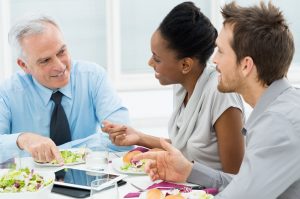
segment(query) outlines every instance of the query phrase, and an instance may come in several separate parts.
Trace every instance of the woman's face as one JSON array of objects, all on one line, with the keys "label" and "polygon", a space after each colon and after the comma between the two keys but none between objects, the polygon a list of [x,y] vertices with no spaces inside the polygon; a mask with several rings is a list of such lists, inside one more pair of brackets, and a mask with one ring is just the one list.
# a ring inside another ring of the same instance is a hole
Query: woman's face
[{"label": "woman's face", "polygon": [[183,62],[183,59],[178,59],[176,56],[176,52],[168,47],[168,42],[164,39],[162,37],[159,30],[153,33],[151,40],[151,46],[152,56],[149,61],[148,64],[154,69],[155,73],[155,77],[159,80],[160,84],[164,85],[177,84],[182,82],[183,80],[182,68],[181,66]]}]

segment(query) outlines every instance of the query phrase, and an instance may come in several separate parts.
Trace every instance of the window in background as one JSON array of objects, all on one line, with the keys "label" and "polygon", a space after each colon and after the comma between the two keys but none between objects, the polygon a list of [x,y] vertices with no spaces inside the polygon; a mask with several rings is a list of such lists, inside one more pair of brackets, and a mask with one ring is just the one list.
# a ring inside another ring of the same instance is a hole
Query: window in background
[{"label": "window in background", "polygon": [[[300,1],[292,0],[273,0],[272,3],[277,6],[282,10],[284,15],[287,20],[289,26],[294,37],[295,47],[295,52],[292,64],[288,74],[288,77],[291,82],[300,86],[300,56],[299,52],[300,46],[300,24],[298,19],[300,18],[300,14],[299,9],[300,5]],[[236,0],[237,3],[244,6],[249,6],[255,4],[259,4],[260,0]],[[226,0],[225,3],[231,2],[231,0]],[[267,3],[270,1],[266,0],[262,0]]]},{"label": "window in background", "polygon": [[8,24],[9,18],[9,10],[7,9],[9,4],[8,5],[8,1],[0,0],[0,83],[7,77],[12,73],[12,69],[10,59],[11,56],[8,43],[7,40],[7,34],[9,27],[9,22]]},{"label": "window in background", "polygon": [[[121,47],[122,73],[130,74],[141,73],[152,73],[152,69],[148,65],[148,60],[152,54],[150,48],[150,41],[152,33],[157,29],[160,23],[170,10],[178,4],[185,1],[179,0],[163,0],[165,1],[157,0],[121,0],[120,5],[121,43]],[[210,1],[202,0],[197,0],[193,2],[199,6],[206,16],[210,16]]]},{"label": "window in background", "polygon": [[[89,61],[95,62],[105,67],[106,67],[106,47],[107,43],[106,34],[106,1],[102,0],[75,0],[31,0],[22,1],[18,0],[10,0],[10,17],[12,24],[21,17],[34,14],[43,14],[52,17],[57,21],[61,28],[73,59],[83,59]],[[19,69],[14,58],[13,59],[13,71]]]},{"label": "window in background", "polygon": [[[8,27],[20,18],[27,15],[38,14],[44,14],[53,17],[59,24],[64,34],[65,38],[73,59],[82,59],[95,62],[107,68],[108,72],[116,86],[121,90],[125,90],[155,88],[162,88],[154,77],[153,72],[148,65],[148,61],[151,55],[150,46],[150,37],[166,14],[176,5],[185,1],[183,0],[113,0],[78,0],[74,1],[70,0],[28,0],[24,1],[16,0],[2,0],[0,5],[5,10],[10,10],[5,15],[4,21],[8,24]],[[199,6],[206,15],[210,16],[211,2],[203,0],[196,0],[195,3]],[[19,70],[15,60],[15,54],[11,59],[10,73]],[[7,40],[7,30],[2,32],[1,38]],[[0,47],[1,56],[3,56],[3,47]]]},{"label": "window in background", "polygon": [[[9,26],[22,16],[34,13],[40,13],[49,15],[55,18],[62,28],[73,59],[81,59],[95,62],[107,68],[108,72],[116,87],[120,90],[132,90],[161,89],[167,87],[162,87],[154,77],[152,69],[148,65],[148,61],[151,55],[150,46],[150,39],[152,34],[159,25],[161,21],[174,6],[185,0],[90,0],[28,0],[24,1],[16,0],[0,0],[0,6],[1,16],[0,23],[1,27],[0,32],[0,68],[6,77],[19,68],[14,59],[10,58],[9,48],[6,44],[7,40],[7,33]],[[289,22],[295,39],[296,47],[296,51],[292,68],[289,77],[293,82],[300,83],[299,77],[300,71],[300,57],[297,53],[300,46],[300,24],[296,22],[298,14],[297,9],[298,1],[294,0],[273,0],[273,3],[281,7]],[[220,6],[230,0],[216,0],[212,1],[202,0],[194,0],[195,4],[201,7],[202,12],[207,15],[219,29],[222,24],[222,19],[220,15]],[[259,3],[259,0],[237,0],[241,5]]]}]

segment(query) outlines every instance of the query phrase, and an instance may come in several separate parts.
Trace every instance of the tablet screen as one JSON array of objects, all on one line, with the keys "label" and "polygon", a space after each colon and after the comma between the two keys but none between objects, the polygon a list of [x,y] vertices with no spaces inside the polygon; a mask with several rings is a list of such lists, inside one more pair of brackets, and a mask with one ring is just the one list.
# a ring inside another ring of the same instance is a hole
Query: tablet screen
[{"label": "tablet screen", "polygon": [[97,179],[100,179],[105,178],[109,180],[107,181],[116,181],[114,182],[121,180],[124,176],[117,175],[113,174],[103,173],[96,171],[82,170],[70,168],[66,168],[55,172],[55,184],[71,187],[87,189],[90,189],[91,182]]}]

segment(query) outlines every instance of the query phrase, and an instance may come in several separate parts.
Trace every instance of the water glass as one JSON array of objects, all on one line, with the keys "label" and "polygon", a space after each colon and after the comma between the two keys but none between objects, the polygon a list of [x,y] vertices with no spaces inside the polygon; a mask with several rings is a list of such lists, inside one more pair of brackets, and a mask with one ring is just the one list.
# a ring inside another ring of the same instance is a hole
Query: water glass
[{"label": "water glass", "polygon": [[98,179],[91,182],[91,186],[90,199],[100,199],[104,198],[115,199],[119,199],[119,194],[117,182],[111,182],[113,181],[108,182],[109,179],[107,178],[101,178],[103,179]]},{"label": "water glass", "polygon": [[21,163],[21,159],[19,154],[17,153],[13,154],[9,156],[6,156],[1,154],[0,157],[0,169],[18,169],[22,167]]},{"label": "water glass", "polygon": [[103,171],[108,169],[108,154],[106,150],[104,151],[103,152],[103,148],[92,148],[91,150],[93,151],[89,152],[88,153],[86,156],[86,167],[89,169],[94,170]]}]

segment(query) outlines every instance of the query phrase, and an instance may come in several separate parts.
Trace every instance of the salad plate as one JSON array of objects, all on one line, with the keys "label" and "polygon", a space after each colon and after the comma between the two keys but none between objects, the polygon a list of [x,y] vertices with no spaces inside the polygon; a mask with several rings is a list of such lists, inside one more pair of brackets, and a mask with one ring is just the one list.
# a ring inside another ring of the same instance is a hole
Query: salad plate
[{"label": "salad plate", "polygon": [[144,159],[137,161],[133,161],[133,157],[139,154],[144,153],[150,151],[154,152],[157,151],[162,151],[162,149],[155,148],[151,149],[139,146],[126,153],[123,157],[117,158],[112,160],[112,167],[117,171],[121,173],[128,174],[134,174],[145,175],[144,167],[146,163],[146,162],[148,160]]},{"label": "salad plate", "polygon": [[129,164],[125,164],[123,161],[123,157],[118,158],[112,159],[112,167],[117,171],[121,173],[128,174],[142,175],[146,175],[145,171],[144,173],[144,168],[142,167],[138,168],[134,167],[133,166]]},{"label": "salad plate", "polygon": [[[70,166],[74,165],[81,164],[85,163],[85,159],[86,155],[90,150],[85,148],[73,148],[69,149],[66,149],[60,150],[61,155],[64,161],[64,166]],[[53,161],[48,163],[42,163],[34,161],[35,164],[39,166],[43,166],[52,167],[63,166],[59,164],[58,164],[56,160]]]},{"label": "salad plate", "polygon": [[0,199],[2,198],[17,199],[15,198],[30,199],[37,199],[41,197],[47,197],[51,191],[53,185],[54,179],[54,173],[48,172],[40,172],[38,173],[33,170],[26,168],[22,168],[17,170],[12,170],[4,169],[0,170]]}]

